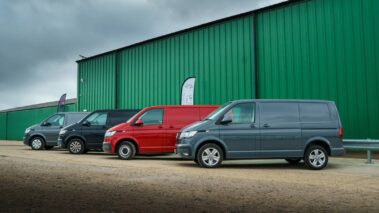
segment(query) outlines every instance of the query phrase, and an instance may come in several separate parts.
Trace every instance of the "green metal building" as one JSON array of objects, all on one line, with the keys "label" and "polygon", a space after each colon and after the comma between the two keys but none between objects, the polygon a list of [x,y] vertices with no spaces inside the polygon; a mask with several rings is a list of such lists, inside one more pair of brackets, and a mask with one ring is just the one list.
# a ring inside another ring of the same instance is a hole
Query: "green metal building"
[{"label": "green metal building", "polygon": [[[51,102],[33,105],[22,107],[10,109],[11,110],[0,111],[0,140],[21,140],[23,136],[25,129],[30,126],[34,124],[42,122],[43,120],[57,112],[57,101]],[[64,111],[69,112],[73,111],[77,111],[76,103],[76,99],[68,99],[65,104]]]},{"label": "green metal building", "polygon": [[[221,104],[230,100],[252,98],[326,99],[335,101],[339,109],[344,128],[345,138],[365,139],[366,138],[379,139],[379,62],[379,22],[375,12],[379,10],[379,0],[298,0],[286,2],[219,20],[152,39],[77,61],[78,65],[78,98],[77,109],[90,111],[106,108],[141,108],[152,105],[169,104],[180,104],[180,92],[183,81],[189,77],[196,77],[194,100],[195,104]],[[4,122],[0,112],[0,126]]]},{"label": "green metal building", "polygon": [[379,138],[379,65],[379,21],[374,11],[379,11],[379,0],[305,0],[286,2],[184,30],[111,51],[78,61],[78,110],[92,110],[102,108],[141,108],[151,105],[180,103],[180,86],[187,77],[196,76],[196,80],[194,100],[196,104],[220,104],[230,100],[248,98],[269,98],[326,99],[336,101],[339,109],[347,138]]}]

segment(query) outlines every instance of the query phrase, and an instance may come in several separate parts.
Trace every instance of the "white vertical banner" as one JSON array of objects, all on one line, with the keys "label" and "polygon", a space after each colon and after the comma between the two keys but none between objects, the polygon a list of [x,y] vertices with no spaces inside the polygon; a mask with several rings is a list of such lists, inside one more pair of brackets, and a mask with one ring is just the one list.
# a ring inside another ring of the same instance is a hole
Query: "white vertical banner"
[{"label": "white vertical banner", "polygon": [[195,81],[197,79],[194,77],[190,77],[185,80],[182,86],[181,95],[181,105],[193,105]]}]

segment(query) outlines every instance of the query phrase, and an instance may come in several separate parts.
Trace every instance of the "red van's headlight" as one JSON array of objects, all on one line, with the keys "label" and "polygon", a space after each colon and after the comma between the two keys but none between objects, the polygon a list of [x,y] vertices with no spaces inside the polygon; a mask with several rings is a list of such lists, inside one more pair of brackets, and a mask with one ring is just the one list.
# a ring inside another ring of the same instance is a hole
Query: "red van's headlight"
[{"label": "red van's headlight", "polygon": [[117,131],[108,131],[106,132],[104,137],[110,137],[114,135]]}]

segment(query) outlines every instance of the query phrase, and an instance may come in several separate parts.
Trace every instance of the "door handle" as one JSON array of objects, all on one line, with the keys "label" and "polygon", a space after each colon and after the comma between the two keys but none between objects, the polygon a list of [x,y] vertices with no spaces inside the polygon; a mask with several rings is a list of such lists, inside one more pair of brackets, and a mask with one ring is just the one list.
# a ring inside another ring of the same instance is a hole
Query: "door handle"
[{"label": "door handle", "polygon": [[158,126],[159,129],[160,127],[160,129],[164,127],[160,126]]},{"label": "door handle", "polygon": [[268,124],[264,124],[263,127],[266,128],[270,127],[270,125]]},{"label": "door handle", "polygon": [[256,128],[255,124],[251,124],[250,127],[251,128]]},{"label": "door handle", "polygon": [[169,128],[174,128],[174,126],[172,125],[170,125]]}]

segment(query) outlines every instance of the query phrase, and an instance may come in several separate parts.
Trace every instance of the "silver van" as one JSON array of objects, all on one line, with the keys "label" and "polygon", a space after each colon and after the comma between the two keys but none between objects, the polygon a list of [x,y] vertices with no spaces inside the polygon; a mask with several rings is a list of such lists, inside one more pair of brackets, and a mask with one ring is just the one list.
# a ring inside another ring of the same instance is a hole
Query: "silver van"
[{"label": "silver van", "polygon": [[89,112],[62,112],[53,115],[49,117],[40,123],[27,128],[25,131],[23,139],[24,144],[31,147],[34,150],[46,149],[50,149],[57,145],[58,136],[61,129],[66,126],[73,124],[79,121],[89,114]]},{"label": "silver van", "polygon": [[284,159],[291,163],[297,163],[302,160],[311,169],[322,169],[328,164],[328,156],[339,156],[345,153],[342,142],[342,128],[338,112],[335,103],[331,101],[307,100],[240,100],[227,103],[216,110],[202,121],[190,125],[182,129],[177,138],[176,150],[182,157],[194,160],[199,166],[209,168],[218,167],[223,160],[240,159]]}]

